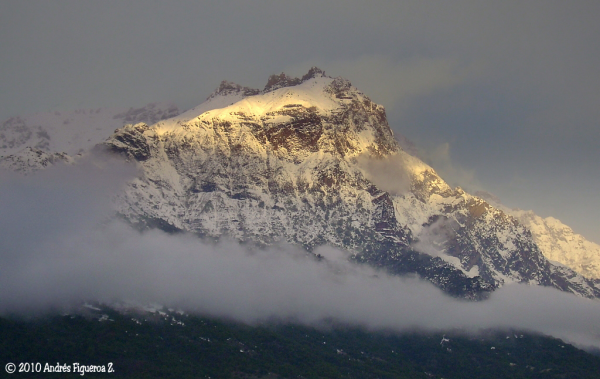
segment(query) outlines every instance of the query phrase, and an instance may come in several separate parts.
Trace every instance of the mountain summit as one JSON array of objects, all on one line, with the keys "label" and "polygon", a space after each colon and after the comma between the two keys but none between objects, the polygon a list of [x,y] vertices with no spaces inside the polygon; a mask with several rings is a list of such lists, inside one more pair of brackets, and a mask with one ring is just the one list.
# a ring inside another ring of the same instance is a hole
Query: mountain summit
[{"label": "mountain summit", "polygon": [[374,265],[394,274],[418,274],[452,295],[479,300],[506,283],[517,282],[554,287],[586,297],[600,297],[600,246],[585,240],[554,218],[543,219],[531,212],[509,209],[481,192],[476,197],[449,185],[430,167],[414,156],[405,137],[392,135],[384,108],[371,100],[344,78],[331,78],[315,66],[299,79],[283,74],[270,76],[262,91],[225,81],[201,104],[181,114],[174,105],[152,104],[139,108],[80,110],[70,113],[57,112],[12,118],[0,125],[0,166],[28,174],[60,162],[71,164],[97,144],[139,165],[141,173],[116,200],[116,212],[137,228],[158,228],[171,232],[184,231],[212,239],[225,237],[262,246],[283,242],[299,245],[310,252],[325,244],[349,251],[352,261]]},{"label": "mountain summit", "polygon": [[139,163],[143,173],[130,183],[117,202],[119,215],[140,228],[156,227],[169,231],[185,231],[212,238],[228,237],[261,245],[269,245],[280,241],[300,245],[310,252],[322,245],[331,245],[350,252],[353,261],[374,265],[395,274],[416,273],[452,295],[478,299],[506,283],[519,282],[553,287],[587,297],[600,297],[600,282],[585,278],[568,267],[549,261],[543,254],[528,228],[516,218],[480,198],[451,187],[430,167],[400,148],[388,124],[384,107],[373,102],[346,79],[328,77],[322,70],[313,67],[303,78],[292,78],[284,74],[271,76],[263,90],[252,89],[224,81],[204,103],[175,117],[150,125],[142,123],[128,125],[116,131],[104,144],[106,148]]}]

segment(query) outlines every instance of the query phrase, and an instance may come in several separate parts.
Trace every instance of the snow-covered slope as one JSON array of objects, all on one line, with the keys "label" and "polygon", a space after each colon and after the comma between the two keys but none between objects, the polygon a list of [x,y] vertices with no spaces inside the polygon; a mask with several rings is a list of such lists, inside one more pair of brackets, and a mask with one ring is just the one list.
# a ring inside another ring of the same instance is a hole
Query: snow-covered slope
[{"label": "snow-covered slope", "polygon": [[5,121],[0,127],[0,166],[25,172],[33,171],[45,167],[55,161],[70,161],[72,157],[89,150],[94,146],[101,143],[124,124],[141,122],[154,123],[163,119],[176,116],[179,112],[178,108],[172,104],[162,103],[152,103],[140,108],[124,108],[112,109],[108,108],[86,109],[81,109],[70,112],[43,112],[25,116],[13,117]]},{"label": "snow-covered slope", "polygon": [[589,278],[600,279],[600,245],[587,240],[581,235],[576,233],[568,226],[553,217],[542,218],[530,210],[512,209],[503,205],[498,198],[486,192],[478,192],[477,195],[518,220],[525,227],[531,231],[533,239],[541,250],[546,258],[552,261],[557,262],[574,270],[580,274]]},{"label": "snow-covered slope", "polygon": [[600,296],[599,285],[568,268],[551,263],[544,256],[528,228],[516,218],[480,198],[450,187],[428,166],[400,148],[388,125],[383,107],[374,103],[345,79],[328,77],[315,67],[301,79],[288,77],[284,74],[271,76],[264,90],[256,90],[225,82],[201,105],[177,117],[150,125],[145,124],[129,125],[119,130],[104,143],[107,148],[139,163],[144,174],[129,184],[118,205],[120,214],[138,227],[159,227],[166,230],[183,230],[216,238],[224,235],[261,244],[285,241],[301,245],[310,250],[325,243],[352,251],[354,260],[382,267],[396,274],[416,273],[455,295],[476,298],[508,282],[520,282],[551,286],[589,297]]},{"label": "snow-covered slope", "polygon": [[14,171],[26,174],[47,168],[59,162],[68,163],[66,164],[73,163],[74,158],[64,153],[49,153],[42,150],[30,147],[27,147],[15,154],[9,155],[5,157],[0,157],[0,167]]},{"label": "snow-covered slope", "polygon": [[[237,238],[269,243],[282,238],[282,233],[291,240],[309,246],[321,245],[325,234],[328,240],[341,239],[335,228],[324,221],[331,216],[327,206],[345,205],[336,210],[356,219],[356,227],[369,224],[370,218],[361,208],[370,207],[371,198],[365,186],[369,184],[358,167],[354,167],[346,160],[367,151],[386,154],[397,148],[388,126],[382,128],[378,119],[383,115],[383,108],[375,105],[355,89],[344,96],[340,92],[351,88],[346,81],[324,77],[320,71],[314,71],[311,76],[292,90],[286,87],[269,90],[249,97],[236,91],[209,98],[209,104],[227,104],[231,98],[244,97],[233,105],[207,111],[186,121],[179,118],[158,123],[151,127],[141,124],[124,128],[105,143],[111,150],[121,152],[141,162],[146,175],[132,184],[122,203],[121,212],[134,222],[158,220],[175,228],[216,236],[226,233]],[[373,111],[356,122],[352,117],[366,107]],[[347,173],[342,179],[336,174]],[[354,110],[344,104],[354,104]],[[340,187],[342,181],[350,184]]]},{"label": "snow-covered slope", "polygon": [[575,233],[572,229],[555,218],[551,217],[543,218],[531,211],[513,210],[509,213],[517,218],[522,224],[530,230],[534,239],[546,257],[551,260],[558,262],[566,266],[571,268],[585,276],[591,278],[600,278],[600,245],[594,243],[585,239],[582,235]]}]

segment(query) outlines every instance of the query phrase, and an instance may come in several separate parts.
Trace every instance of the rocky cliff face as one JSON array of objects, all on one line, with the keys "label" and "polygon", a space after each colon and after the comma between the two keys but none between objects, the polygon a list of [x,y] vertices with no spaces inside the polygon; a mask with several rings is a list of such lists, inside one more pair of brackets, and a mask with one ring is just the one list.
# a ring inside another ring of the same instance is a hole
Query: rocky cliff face
[{"label": "rocky cliff face", "polygon": [[551,263],[542,254],[531,233],[519,220],[481,199],[449,186],[428,166],[399,147],[386,120],[385,110],[344,79],[327,77],[322,70],[313,68],[301,79],[288,77],[284,74],[272,76],[263,90],[256,90],[225,82],[202,104],[176,117],[150,125],[140,123],[117,130],[104,144],[106,148],[139,163],[143,174],[131,182],[117,203],[118,213],[138,227],[157,227],[170,231],[182,230],[213,238],[228,236],[243,241],[266,245],[281,241],[302,245],[309,251],[327,243],[350,251],[354,260],[378,266],[397,274],[416,273],[456,296],[479,299],[502,284],[514,281],[555,287],[587,297],[600,297],[600,286],[565,267]]}]

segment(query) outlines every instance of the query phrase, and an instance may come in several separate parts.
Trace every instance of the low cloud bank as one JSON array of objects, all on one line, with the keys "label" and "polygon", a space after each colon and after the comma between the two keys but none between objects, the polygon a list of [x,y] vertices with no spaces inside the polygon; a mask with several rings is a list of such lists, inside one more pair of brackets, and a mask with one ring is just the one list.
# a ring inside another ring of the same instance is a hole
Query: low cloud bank
[{"label": "low cloud bank", "polygon": [[249,250],[233,242],[206,244],[189,235],[170,235],[157,230],[139,233],[120,221],[106,222],[106,208],[109,201],[106,191],[117,190],[130,175],[129,168],[110,166],[105,175],[93,170],[67,169],[59,180],[53,181],[51,173],[23,179],[2,174],[0,249],[0,314],[41,310],[87,300],[110,302],[122,299],[158,303],[210,315],[226,317],[249,323],[272,319],[288,320],[313,325],[327,319],[374,329],[384,328],[400,331],[414,328],[433,329],[462,328],[475,331],[481,328],[518,328],[542,332],[582,344],[600,346],[600,303],[545,288],[517,285],[509,285],[497,291],[485,302],[473,303],[451,299],[429,283],[418,279],[393,277],[366,266],[358,266],[347,262],[345,252],[329,247],[323,247],[316,251],[327,258],[319,263],[297,248],[283,245],[266,250]]}]

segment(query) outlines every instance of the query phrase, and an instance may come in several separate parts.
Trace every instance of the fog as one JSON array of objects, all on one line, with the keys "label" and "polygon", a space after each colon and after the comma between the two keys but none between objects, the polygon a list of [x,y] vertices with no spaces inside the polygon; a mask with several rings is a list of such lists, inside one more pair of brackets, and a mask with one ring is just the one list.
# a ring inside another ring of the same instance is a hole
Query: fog
[{"label": "fog", "polygon": [[367,179],[373,183],[382,190],[394,195],[401,195],[410,191],[411,177],[406,167],[406,164],[399,155],[390,155],[380,158],[372,157],[368,154],[362,154],[356,157],[358,165],[363,171]]},{"label": "fog", "polygon": [[63,307],[82,301],[100,301],[110,304],[120,300],[160,304],[200,314],[232,319],[251,324],[271,319],[317,325],[326,319],[370,329],[403,330],[445,330],[456,327],[475,332],[482,328],[518,328],[549,334],[579,344],[600,346],[600,303],[549,289],[522,285],[508,285],[492,294],[489,300],[475,303],[452,299],[430,284],[415,277],[395,277],[366,266],[348,263],[346,252],[330,247],[322,247],[315,251],[326,258],[320,262],[298,248],[283,244],[264,250],[251,250],[232,241],[206,244],[193,235],[169,234],[156,230],[138,232],[122,221],[109,218],[111,196],[136,172],[132,167],[90,159],[80,165],[56,167],[36,175],[23,177],[4,172],[0,173],[0,314],[35,312]]}]

